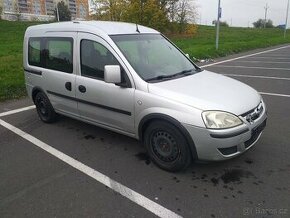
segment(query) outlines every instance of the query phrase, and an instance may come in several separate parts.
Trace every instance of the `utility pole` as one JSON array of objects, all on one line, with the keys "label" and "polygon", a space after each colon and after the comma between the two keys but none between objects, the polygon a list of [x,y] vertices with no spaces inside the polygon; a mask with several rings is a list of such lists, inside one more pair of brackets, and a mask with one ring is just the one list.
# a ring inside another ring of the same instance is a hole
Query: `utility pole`
[{"label": "utility pole", "polygon": [[268,4],[268,2],[264,8],[265,10],[265,17],[264,24],[264,28],[266,28],[267,16],[268,8],[269,10]]},{"label": "utility pole", "polygon": [[284,38],[286,38],[286,34],[288,21],[289,5],[289,0],[288,0],[287,7],[286,18],[284,32]]},{"label": "utility pole", "polygon": [[218,0],[218,14],[216,24],[216,50],[218,50],[219,46],[219,36],[220,22],[221,14],[221,10],[220,3],[221,5],[221,0]]},{"label": "utility pole", "polygon": [[57,18],[58,23],[59,21],[59,12],[57,2],[56,4],[56,8]]}]

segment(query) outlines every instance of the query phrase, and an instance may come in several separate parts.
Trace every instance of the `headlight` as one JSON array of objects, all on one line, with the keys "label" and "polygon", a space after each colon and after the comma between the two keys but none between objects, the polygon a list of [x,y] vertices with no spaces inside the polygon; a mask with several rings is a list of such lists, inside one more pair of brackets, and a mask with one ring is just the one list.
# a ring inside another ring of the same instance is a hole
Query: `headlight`
[{"label": "headlight", "polygon": [[207,128],[214,129],[222,129],[234,127],[242,124],[242,121],[236,116],[232,114],[226,112],[218,111],[206,111],[202,113],[202,117],[205,124]]}]

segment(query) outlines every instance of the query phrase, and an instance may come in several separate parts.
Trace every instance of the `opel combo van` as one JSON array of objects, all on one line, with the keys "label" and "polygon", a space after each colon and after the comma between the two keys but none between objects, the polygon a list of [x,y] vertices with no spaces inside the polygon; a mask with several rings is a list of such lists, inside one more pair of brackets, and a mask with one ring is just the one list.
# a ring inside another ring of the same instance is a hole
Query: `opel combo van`
[{"label": "opel combo van", "polygon": [[201,69],[170,41],[156,30],[135,24],[116,22],[85,21],[81,22],[67,22],[38,25],[27,28],[24,40],[24,53],[23,60],[27,92],[36,106],[38,115],[43,122],[50,123],[56,119],[57,114],[61,114],[123,134],[136,138],[143,142],[151,159],[161,168],[170,171],[177,171],[185,168],[194,160],[226,160],[237,156],[248,150],[257,142],[266,124],[266,106],[260,95],[252,88],[236,80]]}]

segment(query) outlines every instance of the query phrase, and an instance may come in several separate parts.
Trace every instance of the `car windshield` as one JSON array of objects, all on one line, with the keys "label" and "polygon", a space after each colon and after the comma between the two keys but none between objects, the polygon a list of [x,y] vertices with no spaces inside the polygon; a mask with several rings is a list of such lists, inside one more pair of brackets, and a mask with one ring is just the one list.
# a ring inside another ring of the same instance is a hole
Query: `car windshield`
[{"label": "car windshield", "polygon": [[144,81],[156,82],[164,80],[172,79],[193,74],[201,70],[197,67],[182,54],[176,47],[160,34],[135,34],[133,35],[112,35],[111,38],[117,45],[134,69]]}]

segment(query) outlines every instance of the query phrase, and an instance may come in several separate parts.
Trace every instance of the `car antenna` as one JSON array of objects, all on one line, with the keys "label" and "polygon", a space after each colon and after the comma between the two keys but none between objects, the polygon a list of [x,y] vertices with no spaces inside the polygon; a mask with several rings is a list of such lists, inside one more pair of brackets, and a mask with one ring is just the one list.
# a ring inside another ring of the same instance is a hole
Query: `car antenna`
[{"label": "car antenna", "polygon": [[137,22],[136,25],[136,32],[140,33]]}]

